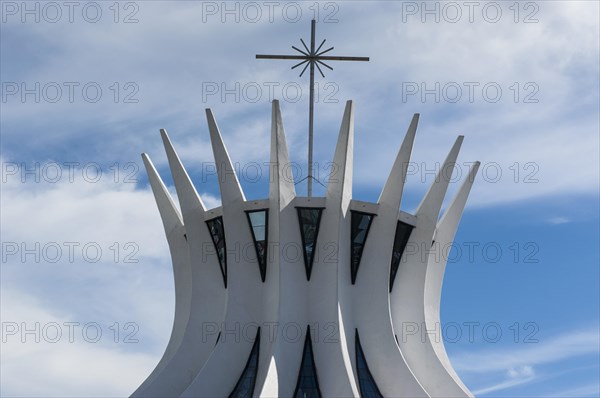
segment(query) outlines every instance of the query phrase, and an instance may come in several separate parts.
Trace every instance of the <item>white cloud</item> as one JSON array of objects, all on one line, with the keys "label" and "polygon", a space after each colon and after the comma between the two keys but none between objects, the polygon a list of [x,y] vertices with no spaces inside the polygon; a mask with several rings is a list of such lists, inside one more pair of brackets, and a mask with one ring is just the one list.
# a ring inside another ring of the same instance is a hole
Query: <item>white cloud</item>
[{"label": "white cloud", "polygon": [[533,367],[529,366],[522,366],[518,368],[513,368],[509,369],[508,374],[509,377],[513,378],[526,377],[530,377],[534,375]]},{"label": "white cloud", "polygon": [[502,381],[493,385],[475,390],[473,393],[476,396],[487,394],[494,392],[511,388],[521,385],[526,384],[534,380],[534,374],[529,376],[513,377],[511,376],[508,380]]},{"label": "white cloud", "polygon": [[571,222],[570,218],[557,216],[558,217],[553,217],[548,219],[547,222],[554,225],[558,225],[565,224]]},{"label": "white cloud", "polygon": [[[3,333],[2,354],[2,395],[11,396],[126,396],[134,390],[155,366],[167,343],[173,319],[174,298],[171,262],[159,215],[150,189],[136,189],[134,184],[115,183],[109,179],[91,183],[79,178],[70,183],[67,178],[56,183],[21,183],[18,176],[10,176],[2,186],[2,262],[0,283],[2,298],[0,302]],[[84,258],[80,248],[90,242],[101,248],[102,252],[97,261]],[[62,248],[62,253],[55,263],[56,253],[42,249],[49,243]],[[50,324],[58,325],[62,338],[52,343],[56,328],[45,329]],[[65,245],[66,241],[76,243],[72,259]],[[74,340],[69,342],[69,322],[77,323],[73,332]],[[101,332],[101,340],[93,342],[97,326]],[[17,249],[16,254],[5,250],[14,244]],[[86,336],[83,331],[84,325],[93,325]],[[128,335],[138,343],[125,343]],[[133,244],[135,251],[126,247],[127,242]],[[23,248],[31,251],[23,258]],[[35,331],[24,335],[25,329]]]},{"label": "white cloud", "polygon": [[[38,301],[29,296],[3,286],[2,297],[2,364],[0,368],[3,396],[42,397],[125,396],[132,392],[152,369],[157,360],[156,355],[148,350],[133,350],[123,349],[123,335],[119,337],[120,343],[114,343],[112,324],[98,323],[101,327],[102,337],[96,343],[96,326],[84,329],[85,324],[78,318],[72,318],[57,314],[57,310]],[[69,340],[69,322],[73,322],[72,327],[72,341]],[[17,331],[13,335],[13,324]],[[26,328],[31,332],[25,333]]]},{"label": "white cloud", "polygon": [[452,362],[457,372],[467,378],[480,379],[485,375],[486,379],[498,380],[474,390],[474,395],[482,395],[530,383],[539,381],[543,378],[551,378],[552,375],[540,375],[535,371],[535,367],[542,366],[584,356],[597,356],[600,351],[599,340],[599,333],[597,329],[584,329],[580,330],[574,330],[541,342],[528,344],[514,349],[501,348],[464,353],[460,353],[452,357]]},{"label": "white cloud", "polygon": [[[594,2],[547,2],[539,4],[538,23],[514,23],[512,10],[505,6],[501,23],[486,23],[478,12],[475,23],[468,23],[466,9],[460,23],[420,23],[419,14],[402,23],[402,3],[380,3],[366,14],[358,4],[340,4],[337,23],[319,23],[318,34],[336,46],[336,52],[371,56],[369,64],[339,64],[320,81],[338,83],[337,104],[319,103],[316,109],[315,160],[322,164],[331,160],[345,99],[356,99],[356,187],[377,191],[382,187],[412,113],[423,113],[413,159],[431,168],[442,159],[457,134],[467,135],[460,162],[482,161],[481,176],[473,189],[471,205],[489,205],[559,195],[582,195],[598,192],[598,94],[588,88],[598,84],[598,4]],[[3,29],[27,34],[33,46],[46,47],[45,37],[53,37],[53,45],[60,57],[45,57],[44,68],[13,68],[6,79],[32,81],[135,81],[140,85],[139,104],[87,103],[32,104],[15,101],[4,104],[3,136],[34,134],[43,127],[49,141],[28,140],[31,149],[79,138],[83,132],[101,126],[103,140],[96,142],[116,160],[138,160],[138,152],[163,153],[156,132],[160,126],[168,129],[189,171],[199,170],[202,162],[213,162],[202,108],[213,107],[234,163],[268,161],[270,111],[266,86],[260,101],[254,103],[229,95],[223,104],[220,94],[203,98],[203,83],[225,83],[229,89],[237,83],[300,82],[306,95],[306,78],[299,79],[285,62],[254,60],[255,52],[283,52],[305,35],[312,12],[306,4],[301,22],[288,24],[277,13],[273,24],[265,16],[258,23],[240,22],[221,23],[221,15],[209,16],[204,24],[197,22],[203,18],[201,3],[190,3],[174,9],[157,2],[140,4],[139,23],[133,24],[35,24],[7,23]],[[496,82],[504,88],[503,100],[493,105],[479,98],[473,103],[402,101],[402,82],[472,82]],[[299,102],[281,101],[292,160],[304,162],[306,139],[306,96]],[[511,85],[533,82],[539,86],[538,104],[513,103]],[[423,193],[432,178],[423,183],[420,176],[412,176],[406,188]],[[501,181],[493,181],[497,163],[502,171]],[[157,157],[157,166],[165,163],[163,157]],[[16,147],[8,147],[8,152],[18,152]]]},{"label": "white cloud", "polygon": [[204,203],[206,208],[209,209],[215,208],[221,206],[221,200],[218,198],[214,196],[207,193],[203,194],[201,194],[201,197]]},{"label": "white cloud", "polygon": [[600,396],[600,385],[598,382],[591,384],[587,384],[571,388],[552,392],[544,396],[551,398],[569,398],[596,397]]},{"label": "white cloud", "polygon": [[517,349],[509,350],[501,348],[476,352],[461,353],[452,358],[452,362],[456,369],[464,372],[483,373],[494,371],[508,371],[512,369],[524,369],[536,365],[559,361],[568,358],[584,355],[596,354],[600,352],[599,341],[599,333],[597,329],[585,329],[583,330],[576,330],[536,343],[525,344]]},{"label": "white cloud", "polygon": [[[598,92],[592,89],[598,82],[598,2],[541,2],[538,24],[486,23],[401,23],[400,2],[388,2],[364,11],[362,4],[340,4],[339,23],[318,25],[318,34],[336,46],[336,54],[370,55],[370,64],[339,64],[320,81],[339,84],[338,103],[319,103],[316,108],[315,159],[321,164],[330,162],[346,98],[356,99],[355,186],[377,192],[382,186],[413,112],[423,113],[412,159],[430,169],[443,159],[457,134],[467,135],[460,161],[482,160],[483,165],[469,204],[482,206],[561,195],[587,195],[598,191]],[[255,61],[255,52],[283,52],[307,33],[310,10],[299,23],[285,23],[278,15],[275,23],[221,23],[218,16],[201,23],[201,3],[183,2],[174,7],[158,2],[141,2],[138,24],[84,23],[35,24],[7,23],[2,25],[3,81],[48,82],[56,81],[99,82],[104,89],[104,99],[95,105],[80,100],[55,104],[12,101],[2,104],[3,157],[8,160],[48,159],[123,162],[139,159],[139,152],[150,152],[159,167],[167,165],[157,128],[166,127],[188,170],[198,173],[203,163],[214,161],[202,108],[213,107],[233,162],[268,161],[270,107],[264,97],[258,103],[222,101],[219,95],[202,98],[203,83],[225,83],[230,88],[237,82],[300,82],[305,97],[297,103],[281,100],[292,161],[305,160],[307,83],[284,63]],[[140,327],[140,344],[128,350],[121,345],[7,343],[2,346],[2,393],[8,395],[127,395],[152,368],[168,339],[173,307],[172,274],[166,241],[150,190],[109,181],[47,184],[22,184],[11,178],[2,188],[2,242],[27,243],[96,242],[105,250],[99,263],[84,262],[80,254],[74,262],[21,261],[20,252],[2,264],[2,322],[100,322],[105,328],[113,322],[135,321]],[[462,354],[452,360],[458,370],[479,376],[486,372],[498,375],[499,382],[482,390],[497,391],[539,377],[538,366],[582,355],[598,354],[597,331],[583,330],[517,351],[501,350]],[[474,101],[455,104],[412,101],[402,102],[402,82],[439,82],[498,82],[509,99],[513,82],[536,82],[540,104]],[[139,84],[138,104],[113,103],[109,86],[116,81]],[[115,262],[108,256],[115,241],[121,244],[136,243],[138,263]],[[208,208],[220,205],[214,187],[197,186]],[[408,190],[424,192],[431,181],[418,174],[409,177]],[[504,173],[500,181],[492,183],[495,162]],[[557,225],[571,220],[559,215],[546,221]],[[582,387],[582,396],[598,389],[596,385]]]},{"label": "white cloud", "polygon": [[473,394],[477,396],[514,387],[528,383],[534,380],[535,376],[535,372],[531,366],[520,366],[522,367],[508,369],[507,376],[505,380],[489,386],[475,390]]}]

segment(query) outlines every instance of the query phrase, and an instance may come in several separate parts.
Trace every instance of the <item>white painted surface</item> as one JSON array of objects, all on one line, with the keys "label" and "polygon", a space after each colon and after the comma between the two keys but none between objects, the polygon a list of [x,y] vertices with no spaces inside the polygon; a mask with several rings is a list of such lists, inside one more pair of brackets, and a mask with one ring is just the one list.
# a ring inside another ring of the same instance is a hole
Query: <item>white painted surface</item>
[{"label": "white painted surface", "polygon": [[[359,331],[362,348],[374,380],[384,396],[472,396],[450,364],[443,345],[426,337],[402,336],[406,323],[433,325],[439,321],[439,306],[445,263],[435,263],[423,251],[434,235],[440,243],[452,242],[473,180],[465,183],[440,222],[436,223],[462,139],[458,138],[436,180],[414,215],[399,210],[408,163],[417,127],[418,114],[413,119],[377,204],[352,200],[352,162],[354,123],[354,109],[351,100],[347,103],[334,156],[334,168],[329,180],[325,199],[295,197],[294,182],[290,175],[289,160],[279,103],[274,100],[272,108],[269,200],[246,201],[212,112],[206,110],[222,200],[222,208],[206,210],[164,131],[163,137],[182,211],[182,220],[149,160],[144,157],[172,253],[176,287],[176,313],[173,332],[165,353],[155,370],[133,396],[171,396],[200,397],[229,396],[242,373],[252,348],[257,326],[261,327],[259,361],[254,396],[292,396],[297,383],[307,325],[311,327],[313,352],[321,394],[325,396],[359,397],[360,391],[355,361],[355,330]],[[297,207],[323,207],[310,282],[306,277],[297,212]],[[351,209],[375,214],[365,245],[355,284],[351,283],[350,260]],[[262,282],[245,211],[268,208],[268,253],[266,279]],[[405,250],[391,295],[389,291],[390,266],[397,219],[415,226],[408,243],[418,248]],[[228,286],[224,288],[220,268],[205,221],[222,214],[227,248]],[[206,333],[207,324],[218,325],[222,337],[215,346],[217,333]],[[476,167],[469,176],[475,177]]]},{"label": "white painted surface", "polygon": [[174,356],[183,341],[184,334],[190,318],[192,297],[192,271],[189,250],[185,236],[185,229],[181,215],[147,154],[142,155],[149,180],[161,217],[167,238],[172,259],[175,284],[175,311],[173,327],[169,341],[162,357],[152,372],[133,394],[134,397],[142,393],[158,376]]},{"label": "white painted surface", "polygon": [[[440,256],[429,256],[427,268],[424,299],[425,305],[425,322],[427,330],[441,330],[440,311],[441,292],[447,260],[447,252],[443,251]],[[436,244],[441,248],[450,248],[457,230],[470,191],[479,168],[480,162],[475,162],[461,187],[437,225],[435,235]],[[446,352],[442,338],[430,339],[435,353],[441,363],[457,385],[469,396],[474,396],[460,379],[451,364]]]}]

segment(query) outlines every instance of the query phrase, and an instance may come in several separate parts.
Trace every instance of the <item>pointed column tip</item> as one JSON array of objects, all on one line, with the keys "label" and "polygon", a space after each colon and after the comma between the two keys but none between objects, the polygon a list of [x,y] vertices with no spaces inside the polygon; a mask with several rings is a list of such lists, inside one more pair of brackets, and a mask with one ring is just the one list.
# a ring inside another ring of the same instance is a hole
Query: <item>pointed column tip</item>
[{"label": "pointed column tip", "polygon": [[[460,151],[460,149],[462,146],[464,139],[464,135],[458,135],[453,145],[449,154],[448,153],[449,158],[454,150]],[[457,152],[456,157],[458,154]]]},{"label": "pointed column tip", "polygon": [[148,154],[144,153],[141,154],[141,155],[144,165],[145,166],[148,173],[148,177],[151,177],[150,172],[151,170],[154,174],[158,175],[158,174],[152,161]]},{"label": "pointed column tip", "polygon": [[272,99],[272,111],[276,111],[276,114],[280,117],[281,112],[280,107],[279,100],[274,99],[273,101]]},{"label": "pointed column tip", "polygon": [[414,113],[409,126],[409,129],[407,133],[408,134],[416,135],[416,130],[417,129],[420,118],[420,114],[418,113]]},{"label": "pointed column tip", "polygon": [[344,115],[342,119],[342,124],[343,124],[345,117],[349,117],[353,123],[354,117],[354,105],[353,100],[347,100],[346,103],[344,111]]},{"label": "pointed column tip", "polygon": [[410,124],[409,129],[414,126],[415,131],[412,133],[416,133],[416,129],[420,120],[420,114],[418,113],[414,113]]},{"label": "pointed column tip", "polygon": [[246,200],[236,172],[218,127],[217,122],[210,108],[206,108],[206,112],[209,134],[217,171],[223,207],[227,206],[231,203],[238,201],[244,202]]},{"label": "pointed column tip", "polygon": [[[159,129],[159,130],[163,144],[164,147],[167,152],[167,156],[169,156],[169,147],[171,151],[175,152],[175,150],[171,141],[169,135],[166,130],[166,129],[163,128]],[[177,156],[176,153],[175,156]]]},{"label": "pointed column tip", "polygon": [[480,161],[475,161],[474,160],[473,165],[469,171],[470,179],[473,180],[476,176],[479,170],[481,163]]},{"label": "pointed column tip", "polygon": [[400,205],[409,164],[420,115],[416,112],[413,116],[407,131],[397,155],[389,175],[378,199],[378,203],[385,203],[398,211]]},{"label": "pointed column tip", "polygon": [[[209,124],[214,123],[216,126],[216,119],[213,112],[211,108],[206,108],[205,111],[206,117]],[[209,133],[210,131],[210,126],[209,128]]]}]

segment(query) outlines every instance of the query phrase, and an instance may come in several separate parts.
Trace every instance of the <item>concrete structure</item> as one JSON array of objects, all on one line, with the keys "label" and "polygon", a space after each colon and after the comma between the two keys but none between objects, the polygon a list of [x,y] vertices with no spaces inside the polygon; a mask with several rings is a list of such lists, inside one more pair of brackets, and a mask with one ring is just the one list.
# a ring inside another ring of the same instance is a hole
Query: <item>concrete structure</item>
[{"label": "concrete structure", "polygon": [[399,210],[409,161],[419,117],[414,115],[377,204],[352,199],[354,108],[350,100],[346,105],[325,197],[296,197],[278,101],[272,103],[271,164],[268,199],[247,202],[211,110],[206,110],[223,206],[207,211],[165,132],[161,131],[181,209],[180,213],[147,155],[143,157],[169,243],[175,276],[176,304],[172,335],[161,361],[143,384],[133,393],[132,397],[249,397],[253,396],[270,397],[463,397],[472,396],[453,369],[440,339],[432,338],[425,330],[440,330],[439,307],[446,257],[429,255],[433,241],[444,248],[452,242],[479,164],[474,166],[439,222],[439,214],[463,137],[457,139],[436,178],[414,215]]}]

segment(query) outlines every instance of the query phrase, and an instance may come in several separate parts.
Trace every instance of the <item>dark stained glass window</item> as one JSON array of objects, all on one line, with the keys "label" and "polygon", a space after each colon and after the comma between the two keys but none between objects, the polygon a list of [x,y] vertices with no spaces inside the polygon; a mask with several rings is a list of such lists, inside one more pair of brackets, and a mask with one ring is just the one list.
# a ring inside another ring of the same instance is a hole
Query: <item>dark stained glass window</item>
[{"label": "dark stained glass window", "polygon": [[408,242],[411,233],[414,227],[401,221],[398,221],[395,233],[391,263],[390,274],[390,278],[389,291],[391,292],[400,263],[402,256]]},{"label": "dark stained glass window", "polygon": [[218,217],[211,220],[206,221],[207,226],[209,230],[218,258],[225,288],[227,288],[227,266],[226,247],[224,231],[223,219],[222,217]]},{"label": "dark stained glass window", "polygon": [[368,367],[366,359],[360,343],[358,332],[356,329],[355,338],[356,366],[359,383],[360,394],[361,398],[383,398],[383,396],[380,392],[376,384]]},{"label": "dark stained glass window", "polygon": [[374,215],[372,214],[355,211],[351,211],[351,280],[353,285],[355,283],[357,274],[366,240]]},{"label": "dark stained glass window", "polygon": [[264,282],[266,275],[268,231],[268,209],[259,210],[246,211],[252,234],[255,246],[258,263],[262,281]]},{"label": "dark stained glass window", "polygon": [[294,394],[294,398],[320,398],[321,396],[313,353],[310,335],[310,327],[307,327],[307,331],[305,341],[302,360],[298,377],[296,388]]},{"label": "dark stained glass window", "polygon": [[307,279],[310,280],[316,245],[322,212],[323,208],[311,208],[297,207],[302,243],[303,253]]},{"label": "dark stained glass window", "polygon": [[260,326],[257,331],[256,337],[249,357],[245,367],[234,389],[229,396],[229,398],[251,398],[253,395],[258,368],[259,353],[260,347]]}]

